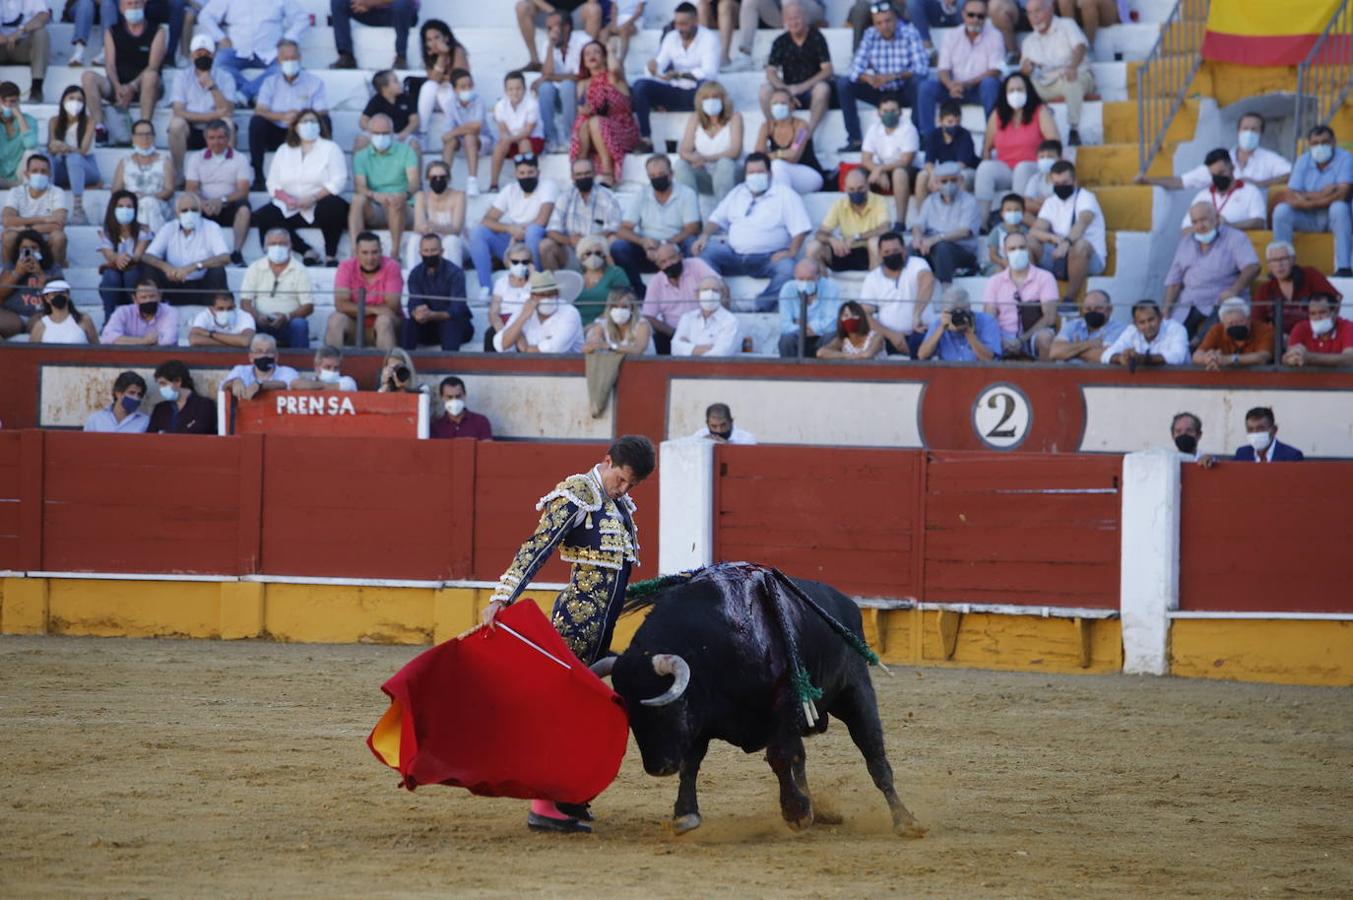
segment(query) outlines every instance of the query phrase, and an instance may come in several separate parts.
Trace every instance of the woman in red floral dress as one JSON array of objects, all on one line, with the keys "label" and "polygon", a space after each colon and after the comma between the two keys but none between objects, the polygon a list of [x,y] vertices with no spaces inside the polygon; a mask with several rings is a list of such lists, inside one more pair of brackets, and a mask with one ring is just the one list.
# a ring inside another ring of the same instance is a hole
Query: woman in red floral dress
[{"label": "woman in red floral dress", "polygon": [[574,125],[570,150],[570,160],[575,161],[580,157],[590,157],[593,161],[600,181],[613,186],[622,180],[624,156],[636,147],[640,137],[632,109],[629,87],[619,66],[611,66],[606,46],[598,41],[584,47],[580,74],[584,79],[580,84],[582,99]]}]

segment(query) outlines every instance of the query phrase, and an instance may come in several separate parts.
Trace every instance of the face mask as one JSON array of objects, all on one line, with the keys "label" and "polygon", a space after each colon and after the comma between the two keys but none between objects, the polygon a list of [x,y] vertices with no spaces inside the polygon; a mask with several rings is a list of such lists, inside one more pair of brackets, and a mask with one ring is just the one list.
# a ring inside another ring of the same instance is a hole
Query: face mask
[{"label": "face mask", "polygon": [[978,34],[982,31],[983,25],[980,23],[968,22],[964,24],[967,32],[974,35]]},{"label": "face mask", "polygon": [[138,312],[144,317],[153,317],[157,314],[159,306],[159,301],[147,301],[138,304]]},{"label": "face mask", "polygon": [[1075,185],[1055,185],[1053,189],[1055,196],[1062,200],[1067,200],[1075,193],[1076,189]]},{"label": "face mask", "polygon": [[178,390],[171,385],[161,385],[157,388],[163,400],[172,402],[178,399]]},{"label": "face mask", "polygon": [[538,177],[518,178],[518,184],[523,193],[528,195],[534,192],[538,184]]},{"label": "face mask", "polygon": [[956,137],[959,132],[960,128],[959,126],[942,126],[943,133],[948,137],[952,138]]},{"label": "face mask", "polygon": [[683,272],[683,261],[679,260],[663,269],[663,272],[669,279],[674,281],[679,280]]},{"label": "face mask", "polygon": [[722,298],[720,292],[712,290],[699,291],[699,304],[702,310],[709,312],[716,310],[720,307]]},{"label": "face mask", "polygon": [[47,298],[47,301],[54,310],[65,310],[69,304],[69,297],[62,295],[54,295]]},{"label": "face mask", "polygon": [[900,112],[887,112],[880,115],[880,120],[885,127],[890,129],[896,127],[900,121]]},{"label": "face mask", "polygon": [[145,20],[145,13],[144,9],[138,8],[130,8],[123,13],[125,20],[128,24],[134,25],[139,24]]},{"label": "face mask", "polygon": [[14,115],[14,109],[8,106],[2,106],[0,109],[0,116],[7,120],[12,119]]},{"label": "face mask", "polygon": [[1232,326],[1228,326],[1226,330],[1227,335],[1235,342],[1240,343],[1248,339],[1250,332],[1249,326],[1244,325],[1236,325]]},{"label": "face mask", "polygon": [[755,194],[760,194],[768,190],[770,183],[770,177],[768,173],[761,172],[747,174],[745,182],[750,191]]},{"label": "face mask", "polygon": [[771,115],[774,120],[779,121],[787,119],[790,114],[790,108],[788,104],[781,103],[771,104]]},{"label": "face mask", "polygon": [[1233,177],[1229,175],[1219,174],[1212,175],[1212,183],[1215,189],[1220,192],[1225,192],[1229,189],[1233,182]]},{"label": "face mask", "polygon": [[1311,329],[1314,335],[1318,336],[1322,336],[1332,331],[1335,325],[1333,317],[1318,320],[1314,319],[1309,320]]},{"label": "face mask", "polygon": [[476,92],[473,90],[464,90],[458,92],[458,97],[461,103],[466,104],[473,102],[476,97]]},{"label": "face mask", "polygon": [[213,319],[217,327],[224,329],[228,329],[233,325],[235,314],[235,310],[228,310],[226,311],[213,311]]},{"label": "face mask", "polygon": [[605,263],[605,258],[594,254],[590,254],[583,259],[583,264],[586,268],[595,270],[601,268]]},{"label": "face mask", "polygon": [[1026,249],[1015,249],[1008,252],[1008,261],[1012,270],[1017,271],[1024,271],[1028,269],[1029,265],[1029,251]]},{"label": "face mask", "polygon": [[200,217],[200,212],[193,210],[186,210],[179,213],[178,220],[182,228],[188,230],[195,229],[199,223]]},{"label": "face mask", "polygon": [[309,142],[317,140],[320,135],[320,127],[318,122],[311,120],[307,120],[297,125],[297,135],[303,141]]},{"label": "face mask", "polygon": [[1027,93],[1023,91],[1012,91],[1007,94],[1007,101],[1010,107],[1017,110],[1021,109],[1027,104]]},{"label": "face mask", "polygon": [[1247,439],[1252,448],[1258,453],[1265,451],[1270,445],[1272,441],[1272,435],[1268,432],[1247,433]]},{"label": "face mask", "polygon": [[1260,133],[1256,131],[1247,129],[1239,132],[1238,137],[1238,144],[1241,149],[1247,151],[1253,151],[1259,146],[1260,140]]},{"label": "face mask", "polygon": [[1053,158],[1045,157],[1039,157],[1036,162],[1040,174],[1045,176],[1049,175],[1053,166],[1057,160]]},{"label": "face mask", "polygon": [[948,199],[952,199],[957,195],[959,186],[957,182],[945,182],[940,185],[940,192],[942,196]]},{"label": "face mask", "polygon": [[905,255],[902,253],[893,253],[882,257],[883,264],[886,269],[892,271],[899,271],[904,267],[905,261]]},{"label": "face mask", "polygon": [[868,196],[868,191],[860,191],[856,192],[848,192],[848,200],[854,205],[861,206],[866,203]]},{"label": "face mask", "polygon": [[441,254],[434,254],[432,255],[423,255],[421,258],[424,266],[428,269],[436,269],[439,265],[442,259]]},{"label": "face mask", "polygon": [[132,207],[117,207],[114,211],[115,221],[119,224],[125,226],[131,224],[134,220],[136,216],[136,210]]},{"label": "face mask", "polygon": [[593,189],[594,183],[594,176],[584,176],[575,179],[574,184],[578,191],[582,193],[588,193]]},{"label": "face mask", "polygon": [[137,411],[140,405],[140,399],[124,394],[120,402],[123,409],[128,413],[133,413]]},{"label": "face mask", "polygon": [[434,194],[440,195],[447,190],[449,181],[447,176],[434,176],[429,179],[429,185]]},{"label": "face mask", "polygon": [[1322,165],[1327,163],[1332,159],[1333,153],[1333,147],[1329,145],[1313,145],[1311,148],[1311,154],[1314,161],[1318,164]]},{"label": "face mask", "polygon": [[863,320],[855,318],[840,320],[841,327],[847,334],[857,334],[862,330]]},{"label": "face mask", "polygon": [[275,358],[270,356],[263,356],[255,359],[254,364],[257,370],[263,372],[271,372],[275,365]]},{"label": "face mask", "polygon": [[285,60],[280,63],[280,69],[284,76],[288,78],[294,78],[300,71],[301,65],[299,60]]},{"label": "face mask", "polygon": [[1174,444],[1180,452],[1191,455],[1195,453],[1197,449],[1197,438],[1191,434],[1181,434],[1174,437]]},{"label": "face mask", "polygon": [[45,173],[34,173],[29,175],[28,179],[30,187],[37,191],[44,191],[50,186],[50,176]]},{"label": "face mask", "polygon": [[509,274],[514,277],[520,279],[525,279],[529,271],[529,265],[524,263],[514,263],[509,266]]},{"label": "face mask", "polygon": [[379,152],[384,152],[388,150],[392,144],[392,135],[383,133],[377,134],[371,136],[371,143],[375,150]]},{"label": "face mask", "polygon": [[817,289],[817,285],[816,281],[806,280],[796,280],[796,289],[799,294],[808,296],[812,296],[816,295]]},{"label": "face mask", "polygon": [[1023,220],[1023,213],[1019,211],[1007,211],[1002,213],[1002,218],[1005,225],[1011,228],[1015,228],[1022,224]]},{"label": "face mask", "polygon": [[618,307],[612,309],[609,314],[612,321],[617,325],[626,325],[631,319],[632,313],[630,309],[626,307]]},{"label": "face mask", "polygon": [[1209,244],[1217,238],[1218,231],[1215,227],[1209,231],[1198,233],[1200,232],[1194,232],[1194,239],[1199,243],[1205,245]]},{"label": "face mask", "polygon": [[708,116],[713,117],[719,116],[723,110],[723,101],[719,98],[714,97],[704,98],[701,104],[703,112]]},{"label": "face mask", "polygon": [[286,263],[290,257],[290,247],[284,244],[273,244],[267,246],[266,251],[267,256],[270,262],[280,265]]},{"label": "face mask", "polygon": [[194,67],[199,71],[207,71],[211,69],[213,64],[213,58],[210,56],[204,56],[200,57],[195,57],[193,61]]},{"label": "face mask", "polygon": [[537,312],[543,317],[548,317],[554,314],[557,310],[558,306],[558,302],[557,298],[550,298],[540,300],[537,305]]},{"label": "face mask", "polygon": [[1086,326],[1091,330],[1096,330],[1104,326],[1107,321],[1107,314],[1097,311],[1086,311],[1083,316]]},{"label": "face mask", "polygon": [[75,100],[71,100],[63,104],[63,108],[69,117],[78,117],[84,109],[84,105],[83,101]]},{"label": "face mask", "polygon": [[664,193],[670,189],[672,182],[670,176],[663,175],[652,178],[649,182],[656,193]]},{"label": "face mask", "polygon": [[714,437],[727,442],[731,437],[732,431],[730,427],[728,430],[717,431],[712,429],[709,430],[709,434]]},{"label": "face mask", "polygon": [[444,406],[448,414],[452,417],[459,417],[464,411],[466,407],[466,401],[462,398],[453,398],[445,401]]},{"label": "face mask", "polygon": [[340,371],[324,369],[317,373],[319,381],[326,384],[333,384],[340,381],[341,377]]}]

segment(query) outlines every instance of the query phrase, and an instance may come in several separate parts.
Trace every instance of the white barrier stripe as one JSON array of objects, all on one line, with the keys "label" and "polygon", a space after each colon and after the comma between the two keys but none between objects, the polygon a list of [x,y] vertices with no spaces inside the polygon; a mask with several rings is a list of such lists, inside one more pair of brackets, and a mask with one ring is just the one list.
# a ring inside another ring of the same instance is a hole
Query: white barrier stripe
[{"label": "white barrier stripe", "polygon": [[1174,610],[1169,613],[1171,619],[1260,620],[1338,621],[1353,621],[1353,613],[1276,612],[1191,611]]},{"label": "white barrier stripe", "polygon": [[234,576],[179,573],[127,573],[44,571],[14,573],[23,577],[38,578],[85,580],[146,581],[176,581],[225,583],[239,581],[238,577]]},{"label": "white barrier stripe", "polygon": [[315,576],[294,576],[257,574],[242,576],[237,580],[247,582],[314,585],[321,586],[393,587],[441,589],[446,583],[432,580],[338,578]]}]

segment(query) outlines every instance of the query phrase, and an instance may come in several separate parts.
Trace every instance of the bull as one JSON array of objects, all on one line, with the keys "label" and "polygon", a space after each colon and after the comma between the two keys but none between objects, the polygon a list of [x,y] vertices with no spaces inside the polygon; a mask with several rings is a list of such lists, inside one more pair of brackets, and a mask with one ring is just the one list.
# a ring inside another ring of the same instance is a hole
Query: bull
[{"label": "bull", "polygon": [[[672,825],[677,833],[689,832],[701,824],[696,785],[699,769],[712,740],[723,740],[751,754],[762,750],[779,783],[781,815],[796,831],[813,825],[815,813],[806,774],[804,736],[824,732],[831,717],[839,718],[862,754],[871,777],[888,802],[895,834],[918,838],[925,832],[897,795],[867,663],[833,627],[827,616],[854,635],[864,648],[861,614],[853,601],[825,584],[790,578],[773,569],[745,564],[724,564],[704,569],[643,599],[627,601],[626,610],[649,607],[649,614],[622,655],[601,660],[593,668],[600,675],[611,674],[614,689],[624,698],[646,773],[656,776],[680,775]],[[796,659],[822,695],[807,702],[794,688],[792,673]],[[815,819],[827,825],[833,820],[820,812]]]}]

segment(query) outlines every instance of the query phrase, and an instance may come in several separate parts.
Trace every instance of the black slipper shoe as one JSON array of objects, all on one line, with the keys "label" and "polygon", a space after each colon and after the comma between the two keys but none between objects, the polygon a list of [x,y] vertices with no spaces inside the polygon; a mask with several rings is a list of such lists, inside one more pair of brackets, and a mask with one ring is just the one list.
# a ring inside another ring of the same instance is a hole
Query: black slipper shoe
[{"label": "black slipper shoe", "polygon": [[573,833],[592,833],[591,827],[585,823],[573,818],[561,819],[540,815],[531,811],[528,815],[527,825],[531,831],[542,832]]},{"label": "black slipper shoe", "polygon": [[572,804],[555,802],[556,807],[561,812],[568,816],[584,822],[594,822],[595,818],[590,810],[590,804],[586,803],[578,804]]}]

